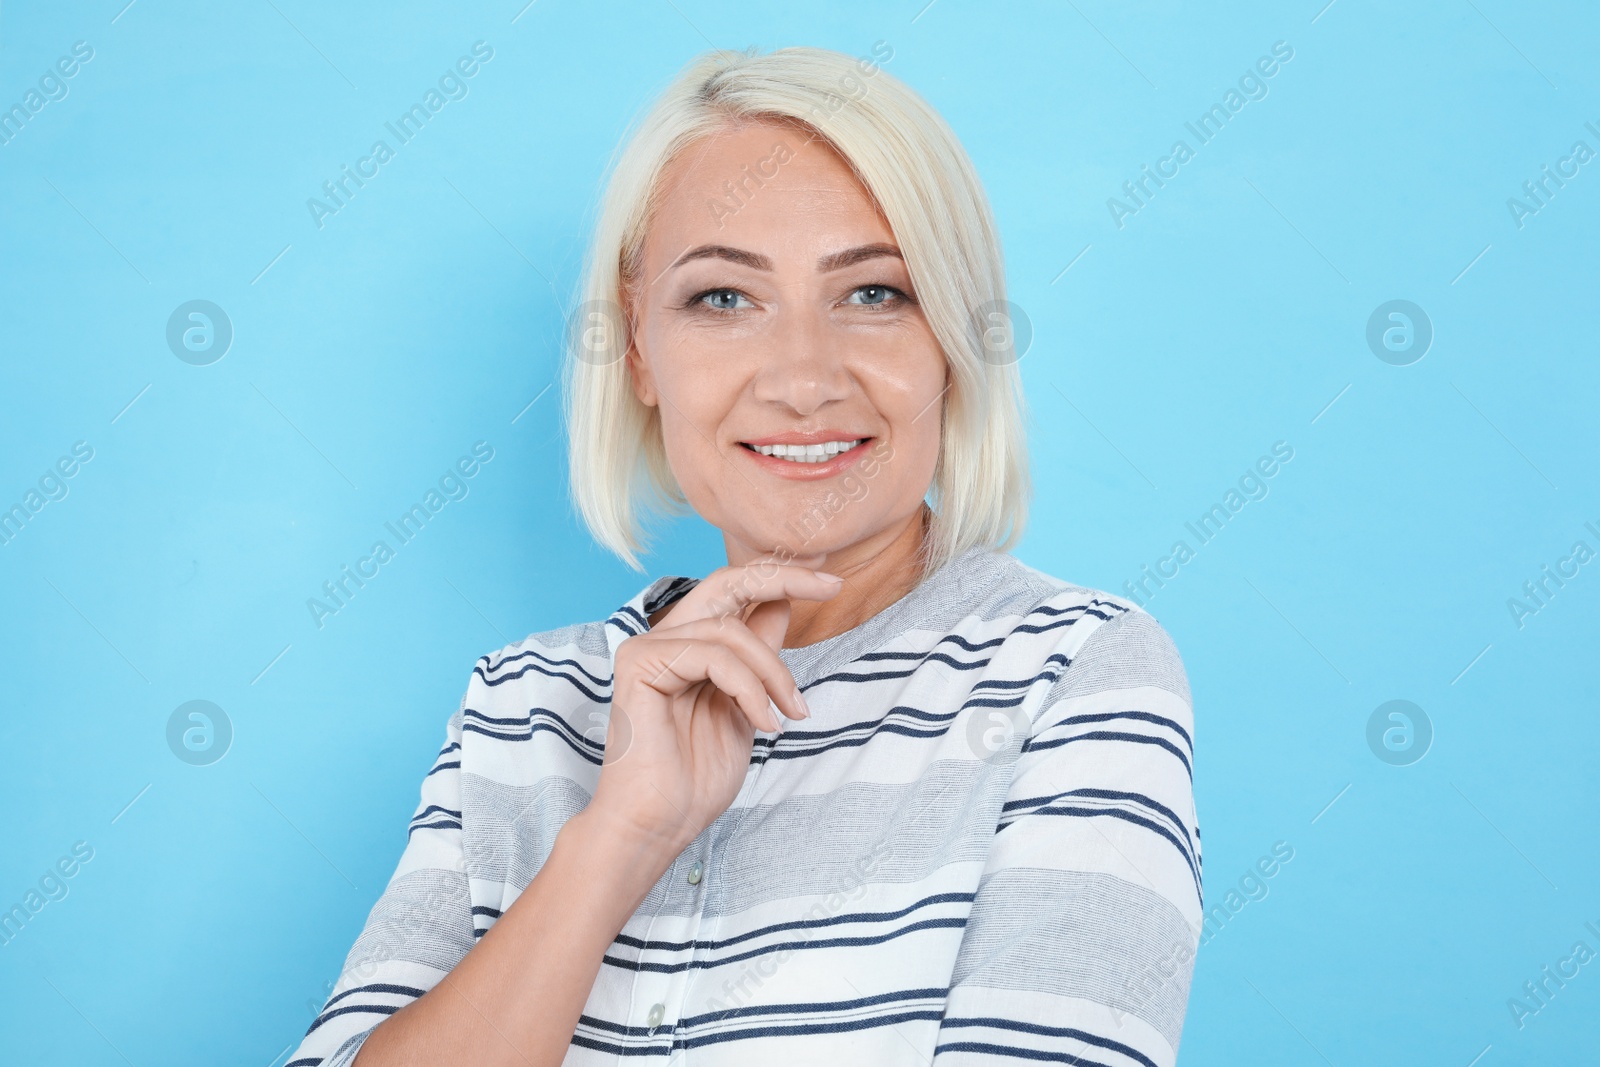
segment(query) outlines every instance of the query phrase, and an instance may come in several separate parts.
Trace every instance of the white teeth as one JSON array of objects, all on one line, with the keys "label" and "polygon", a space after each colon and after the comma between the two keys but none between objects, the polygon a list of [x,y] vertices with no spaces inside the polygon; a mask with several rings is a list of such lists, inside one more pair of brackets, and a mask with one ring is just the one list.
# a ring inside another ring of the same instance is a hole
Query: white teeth
[{"label": "white teeth", "polygon": [[841,453],[859,446],[864,439],[842,441],[832,441],[819,444],[805,445],[771,445],[751,446],[763,455],[772,456],[794,462],[811,463],[825,462]]}]

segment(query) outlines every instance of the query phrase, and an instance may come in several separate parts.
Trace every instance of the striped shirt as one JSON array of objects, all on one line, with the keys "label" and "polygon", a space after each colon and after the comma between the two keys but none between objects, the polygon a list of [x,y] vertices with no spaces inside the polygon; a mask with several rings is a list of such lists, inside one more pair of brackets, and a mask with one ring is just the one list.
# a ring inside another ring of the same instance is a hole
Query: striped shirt
[{"label": "striped shirt", "polygon": [[[810,646],[780,650],[813,711],[810,718],[755,737],[746,777],[733,803],[672,863],[606,951],[564,1064],[969,1066],[1032,1062],[1144,1067],[1175,1063],[1202,914],[1200,837],[1193,803],[1191,702],[1185,671],[1170,638],[1152,617],[1124,599],[1057,580],[1001,553],[975,547],[933,573],[897,602],[853,629]],[[369,915],[326,1005],[285,1067],[345,1067],[375,1025],[439,983],[535,877],[564,822],[587,805],[600,776],[616,647],[697,583],[693,578],[661,577],[604,620],[534,635],[479,659],[422,791],[398,868]]]}]

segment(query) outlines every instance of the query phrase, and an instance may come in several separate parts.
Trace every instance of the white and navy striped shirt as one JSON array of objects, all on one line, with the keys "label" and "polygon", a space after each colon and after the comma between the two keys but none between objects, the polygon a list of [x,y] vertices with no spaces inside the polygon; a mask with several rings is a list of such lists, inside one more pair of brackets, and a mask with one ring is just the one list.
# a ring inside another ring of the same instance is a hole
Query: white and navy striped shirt
[{"label": "white and navy striped shirt", "polygon": [[[902,599],[852,630],[807,647],[780,650],[812,708],[811,718],[756,736],[745,781],[733,803],[665,872],[606,952],[564,1064],[967,1066],[1035,1062],[1134,1067],[1174,1064],[1201,922],[1201,847],[1192,794],[1192,715],[1186,674],[1170,638],[1152,617],[1123,599],[1056,580],[1003,553],[974,548],[929,576]],[[440,982],[535,877],[564,822],[588,803],[600,776],[616,646],[648,628],[648,615],[692,589],[695,579],[667,577],[653,583],[604,621],[538,634],[479,659],[422,793],[397,870],[370,914],[328,1002],[285,1067],[345,1067],[375,1025]]]}]

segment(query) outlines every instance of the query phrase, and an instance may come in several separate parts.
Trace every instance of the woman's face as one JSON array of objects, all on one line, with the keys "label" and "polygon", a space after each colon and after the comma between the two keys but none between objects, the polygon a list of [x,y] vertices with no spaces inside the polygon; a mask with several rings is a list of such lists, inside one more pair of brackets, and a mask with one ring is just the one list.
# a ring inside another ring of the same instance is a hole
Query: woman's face
[{"label": "woman's face", "polygon": [[727,129],[689,146],[663,176],[661,197],[646,236],[634,307],[635,335],[628,357],[638,399],[660,409],[665,448],[673,472],[695,511],[724,532],[731,563],[774,550],[798,555],[881,548],[918,515],[938,460],[946,363],[919,305],[891,229],[845,161],[829,146],[792,126],[757,122]]}]

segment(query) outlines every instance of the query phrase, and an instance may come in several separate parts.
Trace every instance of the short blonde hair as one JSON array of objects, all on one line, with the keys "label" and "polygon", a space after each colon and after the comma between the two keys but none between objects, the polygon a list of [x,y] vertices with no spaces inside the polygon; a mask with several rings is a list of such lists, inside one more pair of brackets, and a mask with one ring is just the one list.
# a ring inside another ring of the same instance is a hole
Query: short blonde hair
[{"label": "short blonde hair", "polygon": [[952,130],[931,106],[872,62],[828,50],[796,47],[768,53],[715,51],[701,55],[686,67],[624,139],[603,196],[585,269],[580,303],[569,318],[565,387],[571,491],[580,515],[597,540],[638,571],[645,542],[638,506],[647,489],[665,511],[680,511],[687,502],[666,460],[658,409],[641,403],[634,394],[625,356],[633,338],[624,313],[629,287],[637,284],[643,242],[664,170],[683,149],[702,137],[744,122],[767,121],[802,126],[826,141],[850,164],[883,213],[901,249],[916,295],[950,369],[950,385],[941,400],[941,448],[928,497],[932,517],[924,550],[925,575],[974,545],[1006,550],[1022,535],[1030,492],[1024,430],[1025,412],[998,235],[978,175]]}]

